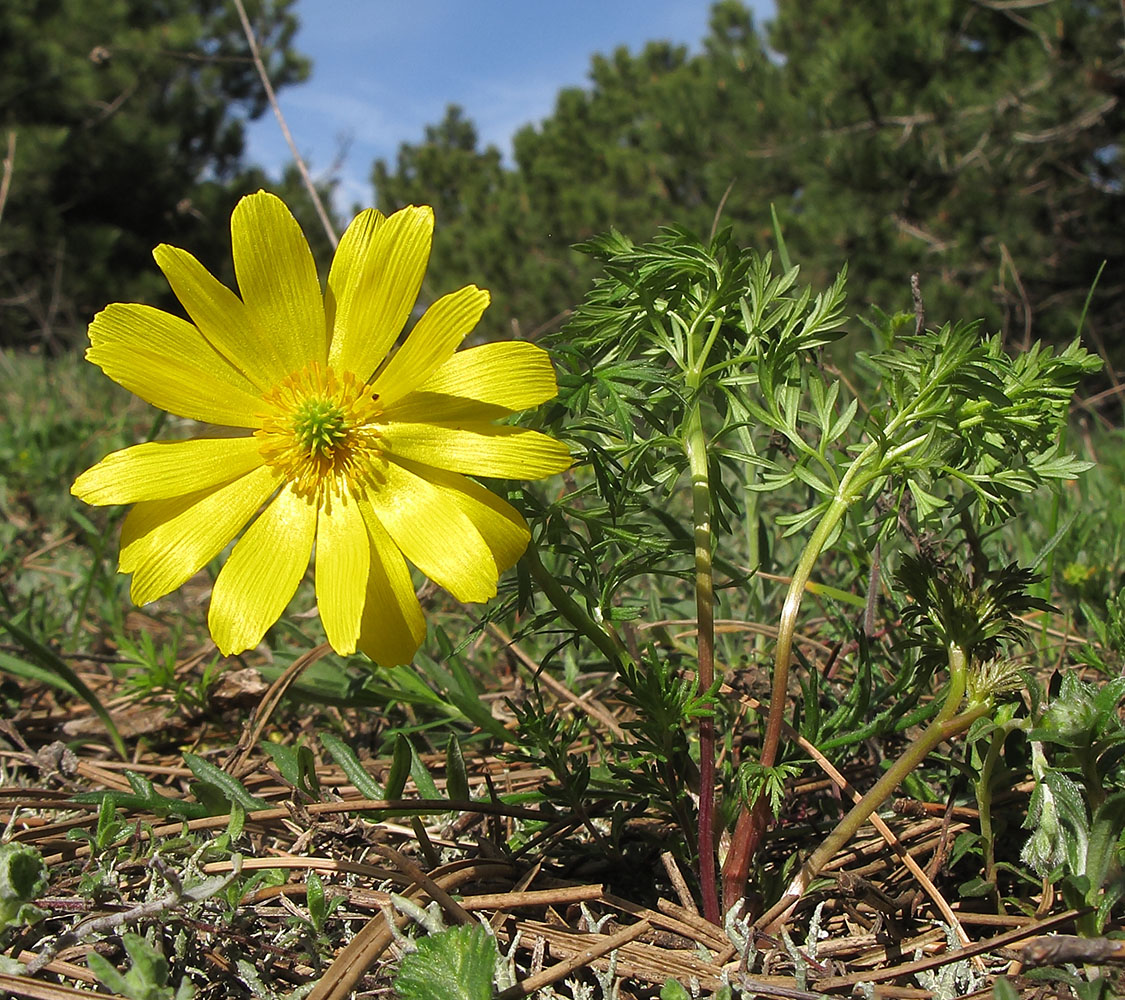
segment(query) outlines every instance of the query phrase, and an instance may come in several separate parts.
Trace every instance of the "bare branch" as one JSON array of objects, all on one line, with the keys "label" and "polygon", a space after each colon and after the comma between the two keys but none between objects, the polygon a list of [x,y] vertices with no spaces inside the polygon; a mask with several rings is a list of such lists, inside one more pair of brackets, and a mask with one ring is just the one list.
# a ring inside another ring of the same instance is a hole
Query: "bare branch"
[{"label": "bare branch", "polygon": [[0,219],[2,219],[4,208],[9,195],[12,175],[14,170],[14,160],[17,136],[17,132],[13,129],[8,132],[7,151],[2,166],[2,176],[0,176]]},{"label": "bare branch", "polygon": [[252,57],[270,104],[319,218],[330,241],[334,247],[338,244],[338,237],[310,175],[307,165],[296,147],[295,142],[280,107],[259,50],[254,32],[248,17],[242,0],[233,0],[252,54]]}]

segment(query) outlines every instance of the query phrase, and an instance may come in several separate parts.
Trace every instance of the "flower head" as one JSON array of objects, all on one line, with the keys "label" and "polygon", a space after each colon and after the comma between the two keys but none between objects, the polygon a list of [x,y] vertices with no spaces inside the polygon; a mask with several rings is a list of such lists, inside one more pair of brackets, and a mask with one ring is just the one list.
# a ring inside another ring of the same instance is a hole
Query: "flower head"
[{"label": "flower head", "polygon": [[388,217],[369,209],[354,219],[337,248],[323,294],[310,250],[298,225],[280,199],[263,191],[240,200],[230,221],[239,298],[186,252],[163,244],[153,254],[192,322],[141,304],[112,304],[93,319],[87,358],[114,380],[151,403],[181,417],[248,430],[250,434],[142,444],[111,454],[78,477],[71,491],[90,504],[134,504],[123,525],[119,569],[132,574],[131,597],[142,605],[175,590],[221,552],[247,526],[216,579],[209,614],[211,634],[224,655],[255,646],[291,600],[315,550],[315,593],[329,643],[342,654],[360,649],[382,664],[408,662],[422,641],[425,625],[406,560],[462,601],[484,601],[495,594],[498,576],[521,556],[530,535],[518,512],[466,475],[523,479],[543,478],[569,467],[570,456],[560,441],[495,420],[541,403],[557,394],[554,372],[545,351],[526,342],[493,343],[456,351],[488,305],[489,293],[471,285],[440,298],[422,315],[397,351],[390,352],[412,311],[429,256],[434,215],[428,207],[408,207]]}]

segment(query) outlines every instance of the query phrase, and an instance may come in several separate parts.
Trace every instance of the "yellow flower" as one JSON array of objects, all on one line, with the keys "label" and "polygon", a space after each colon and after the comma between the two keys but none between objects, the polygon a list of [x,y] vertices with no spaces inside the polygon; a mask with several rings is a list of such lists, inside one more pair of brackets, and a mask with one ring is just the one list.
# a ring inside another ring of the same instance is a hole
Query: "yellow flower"
[{"label": "yellow flower", "polygon": [[131,597],[142,605],[179,587],[220,553],[250,520],[215,581],[209,613],[209,627],[219,650],[228,655],[255,646],[291,600],[315,549],[315,590],[328,641],[341,654],[361,650],[384,665],[410,661],[424,637],[425,625],[406,560],[462,601],[484,601],[495,595],[498,575],[519,559],[530,537],[526,523],[510,505],[465,476],[537,479],[565,470],[572,460],[560,441],[493,421],[551,399],[558,389],[547,353],[525,342],[492,343],[456,352],[489,303],[489,293],[471,285],[436,300],[395,353],[388,355],[412,310],[429,257],[434,215],[429,207],[408,207],[388,217],[369,209],[356,217],[338,245],[323,295],[310,250],[296,221],[278,198],[262,191],[240,201],[231,218],[233,257],[241,300],[185,251],[161,244],[153,254],[192,322],[140,304],[111,304],[91,322],[87,357],[111,378],[152,404],[185,418],[252,430],[251,435],[148,443],[115,452],[78,477],[71,492],[90,504],[134,504],[123,525],[119,571],[132,574]]}]

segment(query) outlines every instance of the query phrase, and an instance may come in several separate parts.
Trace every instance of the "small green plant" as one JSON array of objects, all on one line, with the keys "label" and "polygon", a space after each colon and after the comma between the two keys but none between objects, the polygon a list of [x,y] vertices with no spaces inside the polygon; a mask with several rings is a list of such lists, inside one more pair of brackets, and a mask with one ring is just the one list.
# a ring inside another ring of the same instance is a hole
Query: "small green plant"
[{"label": "small green plant", "polygon": [[336,893],[328,893],[319,875],[314,871],[310,871],[306,879],[306,891],[305,906],[302,910],[294,905],[290,907],[291,916],[286,921],[298,934],[302,945],[318,964],[321,959],[322,943],[325,939],[328,919],[337,908],[345,902],[347,896]]},{"label": "small green plant", "polygon": [[0,844],[0,939],[11,929],[35,923],[45,917],[45,911],[32,902],[45,891],[48,882],[47,869],[38,851],[29,845],[14,843]]},{"label": "small green plant", "polygon": [[498,955],[495,938],[481,926],[460,926],[424,936],[413,943],[415,950],[404,955],[394,984],[397,995],[404,1000],[489,1000],[493,995],[492,987]]},{"label": "small green plant", "polygon": [[1073,670],[1063,674],[1057,694],[1046,705],[1027,734],[1032,750],[1032,772],[1036,783],[1024,825],[1032,831],[1020,857],[1039,875],[1057,884],[1068,905],[1093,910],[1077,919],[1079,931],[1087,935],[1102,934],[1114,908],[1125,895],[1122,837],[1125,833],[1125,791],[1117,767],[1125,752],[1125,729],[1117,710],[1125,694],[1125,678],[1118,678],[1100,685],[1081,680]]},{"label": "small green plant", "polygon": [[[698,733],[697,863],[705,915],[717,921],[719,909],[714,873],[715,807],[732,783],[731,773],[716,774],[715,747],[734,738],[725,728],[729,707],[714,698],[717,605],[736,621],[756,622],[776,614],[758,571],[782,571],[786,580],[772,648],[757,647],[773,674],[756,763],[737,772],[745,793],[723,873],[723,898],[730,907],[744,892],[754,852],[791,768],[781,730],[791,707],[790,674],[802,655],[795,638],[803,601],[811,590],[826,595],[865,608],[853,693],[824,719],[820,713],[821,686],[809,677],[798,709],[805,729],[842,747],[874,732],[899,730],[929,718],[929,727],[889,777],[906,778],[930,749],[993,710],[993,695],[1010,684],[1011,672],[995,652],[1019,633],[1012,614],[1046,606],[1029,595],[1030,575],[1010,564],[996,570],[975,532],[1009,519],[1015,499],[1089,468],[1058,443],[1067,403],[1079,378],[1101,364],[1076,342],[1057,352],[1038,345],[1014,357],[975,323],[958,321],[927,330],[923,312],[876,316],[869,328],[874,350],[852,350],[856,372],[845,380],[826,358],[844,333],[845,275],[818,293],[800,287],[778,232],[780,270],[771,255],[738,249],[728,229],[704,242],[674,227],[643,246],[612,233],[585,246],[606,271],[554,345],[568,372],[560,376],[560,406],[547,413],[550,430],[569,435],[588,470],[568,496],[540,504],[540,531],[524,565],[552,608],[527,626],[558,629],[559,615],[571,626],[571,642],[588,644],[621,675],[638,720],[658,717],[670,733]],[[872,719],[872,635],[882,561],[903,563],[909,599],[905,625],[930,623],[930,634],[886,663],[880,715]],[[693,606],[656,591],[648,605],[650,618],[694,618],[696,649],[664,644],[647,656],[628,640],[629,622],[645,610],[636,593],[650,580],[691,582]],[[972,572],[961,579],[928,562],[911,575],[909,556],[961,527],[970,539]],[[670,714],[660,702],[665,686],[634,680],[665,675],[688,679],[695,693]],[[675,779],[657,775],[674,810],[686,768],[677,764]],[[660,759],[653,746],[638,738],[636,757]],[[919,700],[937,683],[947,691],[928,707]],[[643,785],[652,768],[633,768]]]},{"label": "small green plant", "polygon": [[[663,985],[659,995],[661,1000],[694,1000],[694,995],[687,990],[679,981],[669,979]],[[732,996],[731,987],[723,986],[712,995],[711,1000],[731,1000]]]},{"label": "small green plant", "polygon": [[170,973],[169,964],[163,953],[138,934],[127,932],[120,938],[130,961],[130,968],[123,974],[101,955],[92,950],[87,956],[87,965],[106,989],[133,1000],[190,1000],[195,994],[195,989],[187,978],[182,979],[178,987],[174,988],[169,984]]}]

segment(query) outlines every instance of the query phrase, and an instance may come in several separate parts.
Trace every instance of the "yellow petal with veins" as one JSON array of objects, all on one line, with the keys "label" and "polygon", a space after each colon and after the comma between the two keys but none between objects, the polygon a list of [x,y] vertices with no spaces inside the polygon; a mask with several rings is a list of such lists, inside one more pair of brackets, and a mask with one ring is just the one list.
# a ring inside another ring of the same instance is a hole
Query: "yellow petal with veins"
[{"label": "yellow petal with veins", "polygon": [[102,368],[106,375],[149,403],[177,415],[206,422],[230,426],[251,428],[258,425],[261,402],[250,385],[202,336],[194,325],[160,310],[140,304],[112,304],[95,317],[89,329],[91,345],[86,352],[86,359]]},{"label": "yellow petal with veins", "polygon": [[433,230],[433,210],[427,206],[409,206],[384,219],[381,214],[370,209],[357,216],[344,234],[334,256],[325,297],[331,340],[328,361],[337,371],[352,371],[362,383],[368,381],[406,324],[415,303],[428,262]]},{"label": "yellow petal with veins", "polygon": [[360,503],[360,509],[369,525],[374,522],[384,529],[405,556],[425,574],[462,601],[481,602],[495,596],[498,570],[487,545],[474,525],[445,490],[393,463],[387,463],[381,471],[382,485],[369,491]]},{"label": "yellow petal with veins", "polygon": [[390,456],[465,474],[499,478],[540,479],[570,468],[572,459],[565,445],[553,438],[537,432],[513,427],[487,424],[452,427],[430,423],[396,423],[380,425],[381,445]]},{"label": "yellow petal with veins", "polygon": [[259,467],[250,473],[224,485],[174,498],[147,501],[136,504],[126,518],[122,529],[119,568],[122,573],[132,573],[131,597],[138,604],[146,604],[176,589],[218,555],[277,487],[277,481],[267,467]]},{"label": "yellow petal with veins", "polygon": [[262,353],[257,362],[258,369],[269,375],[272,384],[313,361],[325,363],[327,354],[327,334],[323,300],[314,260],[301,228],[282,201],[274,195],[260,191],[240,200],[232,214],[231,225],[233,261],[239,289]]},{"label": "yellow petal with veins", "polygon": [[342,654],[354,653],[360,633],[366,588],[360,584],[368,577],[370,557],[367,529],[354,499],[346,495],[330,496],[321,503],[317,521],[315,582],[318,607],[328,640],[334,650]]},{"label": "yellow petal with veins", "polygon": [[112,453],[77,478],[71,488],[72,494],[93,505],[122,504],[176,497],[221,485],[242,476],[263,464],[257,439],[250,437],[144,443]]},{"label": "yellow petal with veins", "polygon": [[231,655],[256,646],[290,601],[309,563],[317,524],[317,507],[285,486],[237,543],[217,579],[212,594],[208,623],[214,641],[224,655]]},{"label": "yellow petal with veins", "polygon": [[470,285],[437,300],[418,321],[399,350],[395,353],[373,383],[373,388],[384,407],[389,406],[426,381],[451,357],[464,338],[476,325],[489,302],[489,292]]},{"label": "yellow petal with veins", "polygon": [[378,664],[388,666],[410,663],[425,636],[426,625],[405,560],[398,548],[374,516],[365,519],[369,535],[370,555],[363,616],[358,648]]}]

